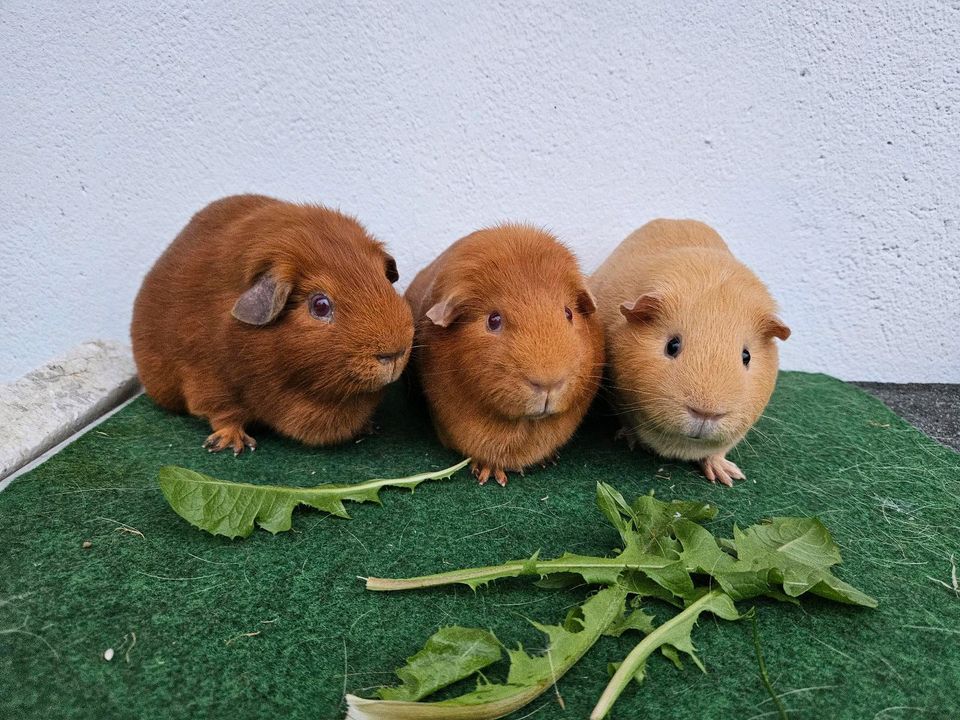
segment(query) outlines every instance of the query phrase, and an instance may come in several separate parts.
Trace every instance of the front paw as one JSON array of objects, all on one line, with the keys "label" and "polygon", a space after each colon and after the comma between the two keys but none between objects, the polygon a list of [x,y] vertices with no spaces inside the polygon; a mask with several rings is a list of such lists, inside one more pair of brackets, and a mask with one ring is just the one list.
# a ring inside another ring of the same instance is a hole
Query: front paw
[{"label": "front paw", "polygon": [[723,454],[718,454],[707,457],[700,461],[700,464],[704,474],[710,482],[719,482],[728,487],[732,487],[734,479],[745,479],[745,476],[738,466],[731,461],[727,460]]},{"label": "front paw", "polygon": [[624,440],[627,442],[628,448],[631,452],[635,449],[636,443],[636,438],[633,432],[624,427],[619,428],[614,437],[614,442]]},{"label": "front paw", "polygon": [[[544,469],[557,465],[560,457],[559,452],[555,452],[540,462],[540,467]],[[520,470],[521,477],[524,471]]]},{"label": "front paw", "polygon": [[256,449],[256,441],[250,436],[245,433],[242,426],[228,426],[217,430],[207,437],[202,447],[206,448],[210,452],[219,452],[228,448],[232,449],[235,456],[240,454],[246,447],[252,451]]},{"label": "front paw", "polygon": [[479,485],[484,485],[488,480],[492,473],[497,483],[501,486],[506,486],[508,479],[507,475],[503,468],[498,466],[493,466],[486,464],[474,462],[471,465],[472,474],[477,478]]},{"label": "front paw", "polygon": [[363,425],[358,434],[363,437],[371,437],[380,435],[382,431],[381,426],[372,419],[370,419]]}]

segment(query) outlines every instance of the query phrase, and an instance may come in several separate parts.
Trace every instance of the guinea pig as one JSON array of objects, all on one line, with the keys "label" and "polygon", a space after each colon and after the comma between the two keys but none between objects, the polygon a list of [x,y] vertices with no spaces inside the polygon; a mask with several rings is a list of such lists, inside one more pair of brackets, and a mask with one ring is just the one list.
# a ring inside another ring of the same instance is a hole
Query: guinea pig
[{"label": "guinea pig", "polygon": [[763,283],[744,265],[735,259],[718,233],[701,221],[660,219],[650,222],[627,237],[590,278],[590,287],[597,299],[598,314],[604,326],[609,373],[615,405],[631,448],[636,440],[667,458],[697,461],[708,479],[731,487],[732,480],[746,477],[726,456],[760,417],[772,394],[778,373],[778,350],[774,339],[787,340],[791,330],[778,318],[776,305]]},{"label": "guinea pig", "polygon": [[204,444],[212,453],[231,447],[235,454],[257,445],[244,428],[255,422],[310,445],[336,444],[366,430],[386,385],[400,377],[409,357],[413,334],[411,310],[391,285],[399,278],[394,259],[355,219],[322,206],[289,203],[258,195],[239,195],[218,200],[196,214],[149,271],[135,300],[131,330],[134,358],[147,395],[164,408],[207,418],[213,431]]},{"label": "guinea pig", "polygon": [[594,301],[572,253],[549,233],[528,225],[503,224],[476,232],[454,243],[417,275],[405,293],[416,320],[414,364],[441,443],[473,458],[473,473],[483,485],[492,474],[500,486],[507,483],[507,471],[522,472],[526,466],[551,460],[580,423],[600,384],[603,362],[603,339]]}]

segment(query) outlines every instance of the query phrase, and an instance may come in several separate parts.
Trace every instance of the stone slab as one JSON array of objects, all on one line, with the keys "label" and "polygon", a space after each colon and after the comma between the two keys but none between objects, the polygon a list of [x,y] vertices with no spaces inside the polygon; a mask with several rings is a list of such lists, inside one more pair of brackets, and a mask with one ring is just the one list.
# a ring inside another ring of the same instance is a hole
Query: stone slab
[{"label": "stone slab", "polygon": [[79,345],[60,358],[54,360],[11,383],[0,386],[0,481],[93,422],[138,392],[139,385],[130,349],[122,344],[103,341],[91,341]]}]

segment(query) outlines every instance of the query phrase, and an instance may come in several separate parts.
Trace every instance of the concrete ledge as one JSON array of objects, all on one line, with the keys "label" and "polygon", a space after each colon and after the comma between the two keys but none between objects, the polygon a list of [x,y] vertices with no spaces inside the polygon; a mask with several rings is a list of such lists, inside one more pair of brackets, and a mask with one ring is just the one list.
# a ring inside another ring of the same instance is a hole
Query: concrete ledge
[{"label": "concrete ledge", "polygon": [[52,361],[12,383],[0,386],[0,425],[5,435],[0,451],[0,481],[85,427],[138,392],[139,386],[131,353],[127,347],[112,342],[94,341],[79,345],[63,357]]}]

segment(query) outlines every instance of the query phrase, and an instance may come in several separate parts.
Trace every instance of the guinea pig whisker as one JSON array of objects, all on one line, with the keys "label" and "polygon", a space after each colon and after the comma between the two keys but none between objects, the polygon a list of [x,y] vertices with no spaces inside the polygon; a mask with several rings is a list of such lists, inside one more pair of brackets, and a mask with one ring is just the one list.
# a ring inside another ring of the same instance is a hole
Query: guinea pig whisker
[{"label": "guinea pig whisker", "polygon": [[[780,436],[771,434],[759,429],[755,426],[750,430],[750,434],[756,433],[760,438],[762,440],[767,443],[773,443],[782,449],[783,445]],[[749,439],[744,438],[745,441],[749,443]]]}]

